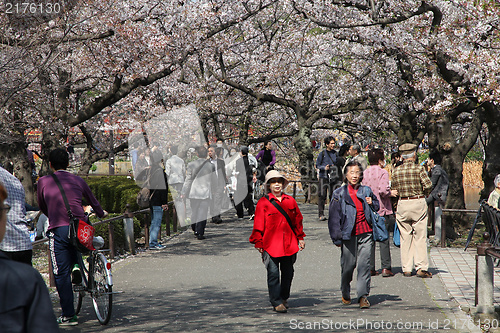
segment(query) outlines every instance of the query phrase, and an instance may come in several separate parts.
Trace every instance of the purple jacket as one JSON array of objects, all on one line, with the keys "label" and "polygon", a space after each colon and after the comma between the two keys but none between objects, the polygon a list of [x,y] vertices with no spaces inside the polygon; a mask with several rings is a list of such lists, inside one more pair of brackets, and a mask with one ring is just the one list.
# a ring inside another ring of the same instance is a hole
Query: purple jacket
[{"label": "purple jacket", "polygon": [[[275,164],[276,162],[276,155],[274,150],[269,151],[271,152],[272,159],[270,163],[268,164],[271,166]],[[258,160],[262,159],[264,155],[265,149],[261,149],[257,155],[256,154],[256,159]]]},{"label": "purple jacket", "polygon": [[390,194],[389,175],[387,171],[383,169],[378,165],[370,165],[363,173],[363,177],[362,184],[371,188],[373,192],[376,196],[380,203],[380,208],[378,212],[381,216],[393,214],[391,202],[390,198]]},{"label": "purple jacket", "polygon": [[[44,214],[48,216],[49,222],[48,230],[58,227],[69,225],[69,218],[67,213],[62,195],[52,176],[48,175],[39,179],[37,189],[37,196],[40,209]],[[81,177],[74,175],[67,171],[63,170],[59,170],[54,173],[58,178],[65,192],[72,212],[74,216],[83,220],[88,221],[83,209],[82,202],[82,198],[85,198],[88,204],[92,206],[97,216],[101,217],[105,214],[103,210],[87,184]]]}]

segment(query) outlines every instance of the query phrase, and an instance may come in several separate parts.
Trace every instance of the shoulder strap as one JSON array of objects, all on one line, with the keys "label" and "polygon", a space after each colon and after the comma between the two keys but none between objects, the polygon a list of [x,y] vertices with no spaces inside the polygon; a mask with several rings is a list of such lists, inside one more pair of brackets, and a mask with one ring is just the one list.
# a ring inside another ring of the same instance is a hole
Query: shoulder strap
[{"label": "shoulder strap", "polygon": [[198,168],[195,172],[193,177],[192,178],[193,182],[194,180],[197,176],[198,174],[201,170],[205,164],[206,162],[207,164],[208,160],[207,158]]},{"label": "shoulder strap", "polygon": [[285,211],[274,199],[270,199],[268,195],[266,194],[264,197],[283,215],[286,219],[292,231],[296,237],[298,237],[297,236],[292,226],[292,224],[291,220],[289,216]]},{"label": "shoulder strap", "polygon": [[58,187],[62,195],[68,215],[70,219],[73,218],[73,215],[70,208],[69,203],[66,196],[65,192],[59,180],[55,174],[53,172],[51,175]]},{"label": "shoulder strap", "polygon": [[337,160],[336,155],[334,152],[334,157],[333,159],[329,151],[326,151],[329,156],[331,161],[332,161],[332,163],[336,165],[337,164]]}]

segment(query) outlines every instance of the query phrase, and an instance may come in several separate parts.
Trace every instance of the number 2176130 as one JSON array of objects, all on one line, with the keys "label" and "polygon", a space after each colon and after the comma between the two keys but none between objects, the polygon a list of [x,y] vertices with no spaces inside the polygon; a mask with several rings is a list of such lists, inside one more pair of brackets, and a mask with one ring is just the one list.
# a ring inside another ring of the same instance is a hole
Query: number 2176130
[{"label": "number 2176130", "polygon": [[54,14],[59,14],[61,11],[61,7],[60,3],[56,2],[43,2],[39,3],[29,2],[28,1],[24,2],[5,2],[4,5],[5,14],[24,15],[31,15]]}]

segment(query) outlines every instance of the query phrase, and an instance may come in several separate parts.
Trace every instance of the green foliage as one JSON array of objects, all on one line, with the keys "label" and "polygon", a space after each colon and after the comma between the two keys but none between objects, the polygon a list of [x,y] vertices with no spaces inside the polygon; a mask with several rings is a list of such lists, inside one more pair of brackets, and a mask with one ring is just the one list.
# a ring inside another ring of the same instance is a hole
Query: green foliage
[{"label": "green foliage", "polygon": [[[110,222],[113,226],[115,251],[119,252],[123,252],[125,248],[124,224],[122,219],[121,219]],[[103,223],[95,226],[95,235],[103,237],[105,244],[105,248],[109,248],[109,223]],[[142,236],[142,232],[141,223],[135,216],[133,220],[134,230],[134,239],[138,239]],[[100,220],[96,217],[91,215],[90,220],[93,224]],[[106,219],[114,217],[121,215],[122,214],[109,214]]]},{"label": "green foliage", "polygon": [[425,152],[421,153],[417,153],[418,157],[418,162],[421,163],[427,159],[428,159],[429,155],[429,151],[427,149]]},{"label": "green foliage", "polygon": [[310,29],[308,32],[309,35],[313,36],[322,35],[328,33],[328,30],[318,27],[317,27]]},{"label": "green foliage", "polygon": [[483,161],[483,153],[480,149],[476,149],[472,148],[467,154],[465,160],[466,162],[475,161]]},{"label": "green foliage", "polygon": [[123,214],[128,203],[129,207],[129,211],[135,211],[140,209],[136,203],[136,198],[139,188],[133,179],[128,178],[125,176],[91,177],[86,178],[85,180],[91,189],[93,193],[104,209],[109,212]]}]

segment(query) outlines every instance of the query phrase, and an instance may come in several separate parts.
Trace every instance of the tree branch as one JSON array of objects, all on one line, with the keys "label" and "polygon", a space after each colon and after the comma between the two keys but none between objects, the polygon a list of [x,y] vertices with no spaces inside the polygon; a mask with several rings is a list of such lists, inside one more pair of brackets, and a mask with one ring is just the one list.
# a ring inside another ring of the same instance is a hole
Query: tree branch
[{"label": "tree branch", "polygon": [[[305,18],[317,24],[317,25],[331,29],[348,29],[358,27],[367,27],[379,25],[386,25],[399,23],[407,20],[413,17],[421,15],[429,12],[433,12],[433,19],[431,25],[431,33],[440,25],[443,16],[441,10],[437,6],[431,5],[422,0],[420,7],[415,11],[407,11],[391,18],[377,18],[372,15],[373,23],[366,23],[350,24],[344,25],[320,20],[307,13],[305,10],[298,8],[295,1],[292,1],[294,9]],[[367,11],[370,7],[366,7]]]}]

